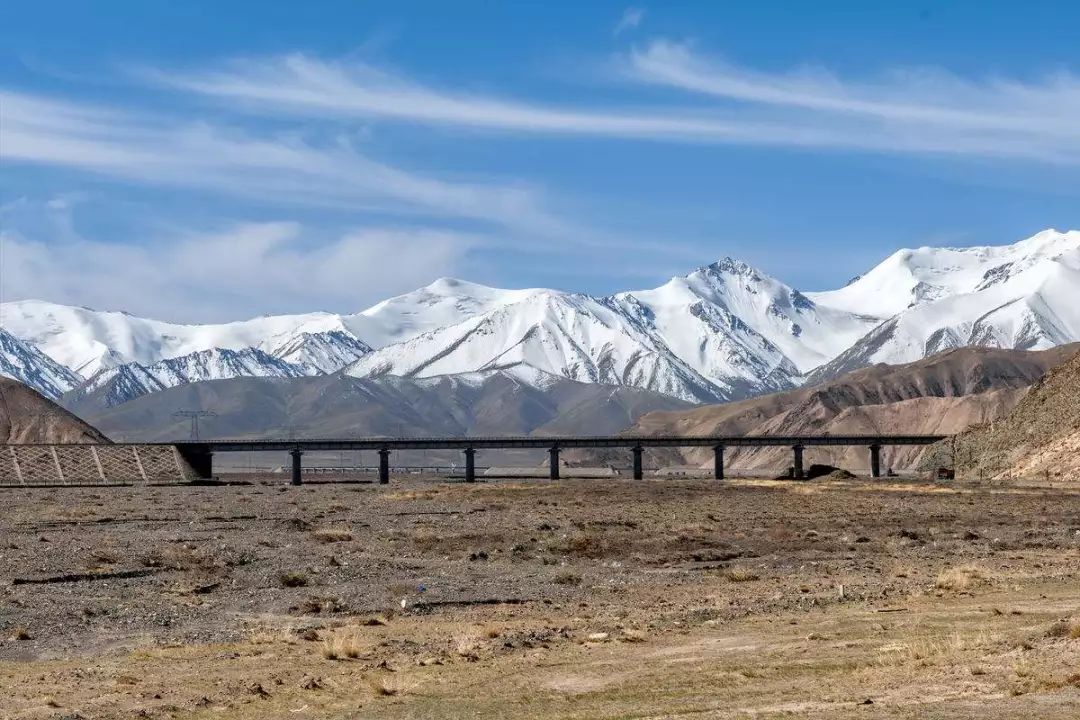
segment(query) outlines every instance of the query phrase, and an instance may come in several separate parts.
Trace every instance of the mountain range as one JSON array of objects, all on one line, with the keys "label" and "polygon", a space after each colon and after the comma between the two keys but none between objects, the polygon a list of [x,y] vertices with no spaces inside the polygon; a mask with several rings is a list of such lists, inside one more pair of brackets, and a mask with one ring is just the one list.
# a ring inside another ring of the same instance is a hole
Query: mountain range
[{"label": "mountain range", "polygon": [[976,346],[1036,350],[1080,340],[1080,232],[1047,230],[1014,244],[1003,246],[900,250],[840,290],[803,293],[740,261],[726,258],[649,290],[624,292],[602,297],[547,289],[504,290],[447,278],[353,314],[315,313],[274,316],[221,324],[179,324],[34,300],[0,304],[0,374],[18,379],[53,399],[67,393],[73,402],[90,394],[108,406],[197,381],[243,377],[300,378],[340,373],[353,378],[403,377],[415,380],[447,376],[506,376],[541,390],[554,378],[652,391],[693,403],[728,401],[819,383],[870,364],[911,362],[949,348]]}]

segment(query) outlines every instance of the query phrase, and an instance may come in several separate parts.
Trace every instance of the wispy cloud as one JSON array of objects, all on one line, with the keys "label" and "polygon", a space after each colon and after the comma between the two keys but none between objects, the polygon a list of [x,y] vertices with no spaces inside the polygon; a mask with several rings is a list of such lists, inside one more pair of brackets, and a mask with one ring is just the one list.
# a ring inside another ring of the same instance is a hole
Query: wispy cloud
[{"label": "wispy cloud", "polygon": [[894,71],[873,82],[850,82],[821,70],[802,69],[787,73],[767,73],[734,66],[695,53],[687,45],[658,40],[620,59],[621,74],[635,82],[677,89],[692,94],[693,106],[654,102],[643,107],[557,105],[434,88],[368,64],[335,62],[300,54],[237,62],[216,69],[183,73],[152,72],[149,77],[164,85],[222,99],[253,112],[405,122],[526,133],[632,138],[654,141],[809,147],[889,153],[942,154],[1021,159],[1063,164],[1080,164],[1080,123],[1073,122],[1080,107],[1080,80],[1063,73],[1038,82],[963,79],[941,71]]},{"label": "wispy cloud", "polygon": [[697,118],[673,111],[669,114],[641,114],[614,108],[606,111],[559,107],[483,95],[437,90],[365,63],[328,61],[300,53],[283,56],[233,62],[221,69],[184,73],[144,71],[142,75],[163,85],[228,100],[238,110],[236,103],[244,103],[252,111],[294,114],[300,116],[375,119],[524,132],[606,135],[633,137],[690,137],[717,136],[737,132],[737,126],[729,127],[710,118]]},{"label": "wispy cloud", "polygon": [[1063,72],[1030,83],[998,78],[971,81],[936,69],[896,69],[873,81],[847,81],[821,68],[807,67],[784,73],[766,73],[743,68],[694,52],[688,44],[656,41],[629,56],[628,73],[636,80],[670,87],[724,101],[731,105],[748,105],[768,109],[768,117],[806,126],[837,124],[850,135],[852,145],[892,145],[896,151],[948,152],[1020,157],[1063,163],[1080,163],[1080,78]]},{"label": "wispy cloud", "polygon": [[637,28],[641,23],[645,15],[645,9],[638,7],[628,7],[622,14],[612,33],[617,36],[626,31]]},{"label": "wispy cloud", "polygon": [[147,115],[0,90],[0,110],[3,122],[3,155],[6,163],[32,163],[68,167],[143,183],[192,187],[295,205],[332,206],[488,221],[516,228],[556,229],[561,226],[540,208],[535,191],[522,186],[446,181],[400,169],[368,158],[343,139],[333,138],[317,143],[296,135],[260,136],[250,131],[198,121],[182,123]]}]

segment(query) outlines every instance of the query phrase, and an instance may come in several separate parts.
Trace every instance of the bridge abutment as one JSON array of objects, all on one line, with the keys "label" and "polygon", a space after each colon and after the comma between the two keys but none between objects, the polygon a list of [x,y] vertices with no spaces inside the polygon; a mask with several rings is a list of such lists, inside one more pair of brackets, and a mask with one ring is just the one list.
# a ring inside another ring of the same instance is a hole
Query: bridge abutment
[{"label": "bridge abutment", "polygon": [[193,470],[197,479],[202,480],[213,480],[213,452],[208,445],[198,444],[176,445],[178,451],[183,459]]}]

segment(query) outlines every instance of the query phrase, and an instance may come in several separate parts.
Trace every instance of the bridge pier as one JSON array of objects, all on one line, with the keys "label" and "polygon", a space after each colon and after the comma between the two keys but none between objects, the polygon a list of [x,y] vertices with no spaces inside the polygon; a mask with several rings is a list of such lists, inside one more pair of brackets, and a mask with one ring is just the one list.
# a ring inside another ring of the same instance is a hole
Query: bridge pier
[{"label": "bridge pier", "polygon": [[207,445],[199,444],[184,444],[175,446],[183,459],[193,470],[197,479],[202,480],[213,480],[213,452]]},{"label": "bridge pier", "polygon": [[288,451],[291,457],[291,485],[298,486],[302,484],[302,467],[301,458],[303,453],[299,448]]},{"label": "bridge pier", "polygon": [[880,452],[882,450],[880,445],[875,444],[870,446],[871,472],[871,476],[878,479],[881,475]]},{"label": "bridge pier", "polygon": [[552,480],[559,480],[560,476],[560,448],[556,445],[549,448],[549,478]]},{"label": "bridge pier", "polygon": [[632,448],[633,454],[633,479],[638,480],[643,480],[643,447],[640,445],[636,445]]},{"label": "bridge pier", "polygon": [[475,449],[471,447],[467,447],[464,451],[465,457],[465,481],[469,483],[475,482]]},{"label": "bridge pier", "polygon": [[793,446],[794,459],[793,472],[794,479],[804,479],[805,477],[803,458],[803,454],[804,448],[802,444],[798,444]]},{"label": "bridge pier", "polygon": [[389,484],[389,466],[390,448],[384,447],[379,449],[379,484]]},{"label": "bridge pier", "polygon": [[724,445],[717,445],[713,447],[714,453],[714,479],[721,480],[725,478],[724,458]]}]

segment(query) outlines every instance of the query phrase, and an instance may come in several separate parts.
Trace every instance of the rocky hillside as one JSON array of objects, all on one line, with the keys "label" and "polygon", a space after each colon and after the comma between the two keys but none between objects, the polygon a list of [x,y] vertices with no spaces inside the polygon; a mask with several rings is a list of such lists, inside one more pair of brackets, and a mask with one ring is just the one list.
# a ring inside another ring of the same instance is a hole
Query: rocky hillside
[{"label": "rocky hillside", "polygon": [[[815,386],[726,404],[706,406],[687,411],[650,413],[639,420],[627,433],[650,435],[676,434],[701,435],[910,433],[921,434],[950,434],[1003,416],[1017,405],[1033,384],[1049,370],[1075,354],[1080,346],[1075,344],[1044,351],[1021,351],[984,348],[953,349],[906,365],[878,365],[851,372],[835,380]],[[728,467],[734,471],[781,471],[792,462],[787,449],[730,449],[727,455]],[[856,471],[868,469],[869,453],[863,448],[813,448],[806,451],[806,463],[828,463]],[[921,448],[883,448],[883,466],[897,471],[916,467],[923,452]],[[659,453],[653,457],[654,464],[687,464],[709,466],[712,453],[699,451]]]},{"label": "rocky hillside", "polygon": [[426,379],[411,379],[396,377],[356,378],[341,374],[300,378],[239,378],[192,383],[153,393],[110,407],[105,396],[71,393],[63,399],[72,410],[117,438],[145,441],[183,440],[189,435],[187,420],[172,417],[175,410],[197,408],[215,411],[217,416],[206,418],[201,428],[205,437],[318,437],[570,434],[615,434],[633,423],[640,415],[652,411],[690,408],[690,404],[662,394],[632,388],[580,383],[553,376],[522,379],[504,370],[490,373]]},{"label": "rocky hillside", "polygon": [[1080,354],[1074,354],[1072,358],[1050,371],[1036,383],[1010,413],[988,423],[970,428],[957,436],[952,443],[944,444],[954,449],[957,469],[962,477],[983,477],[990,478],[1011,477],[1048,478],[1052,480],[1080,480]]},{"label": "rocky hillside", "polygon": [[108,442],[107,438],[96,429],[35,391],[19,382],[5,378],[0,378],[0,443],[57,443]]}]

